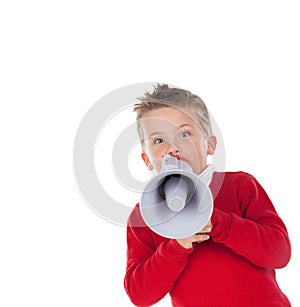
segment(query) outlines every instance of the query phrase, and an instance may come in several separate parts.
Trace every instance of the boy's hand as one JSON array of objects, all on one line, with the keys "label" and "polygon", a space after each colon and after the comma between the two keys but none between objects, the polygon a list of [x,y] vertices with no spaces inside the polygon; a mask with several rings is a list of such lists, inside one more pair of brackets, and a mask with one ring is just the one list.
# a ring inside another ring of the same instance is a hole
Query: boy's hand
[{"label": "boy's hand", "polygon": [[200,243],[209,239],[211,237],[207,234],[212,230],[212,225],[210,220],[209,223],[198,233],[187,238],[179,239],[177,239],[177,242],[182,246],[187,249],[190,248],[192,248],[194,242],[195,243]]}]

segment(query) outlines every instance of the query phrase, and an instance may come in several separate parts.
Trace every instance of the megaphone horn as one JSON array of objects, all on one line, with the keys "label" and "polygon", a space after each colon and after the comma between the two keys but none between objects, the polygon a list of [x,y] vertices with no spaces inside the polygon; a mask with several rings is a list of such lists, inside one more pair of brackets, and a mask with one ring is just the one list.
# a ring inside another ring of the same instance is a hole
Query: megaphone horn
[{"label": "megaphone horn", "polygon": [[189,164],[170,155],[165,155],[163,159],[161,172],[147,184],[141,197],[140,206],[140,211],[143,218],[148,227],[158,234],[164,237],[178,239],[188,237],[200,231],[208,222],[211,216],[213,209],[213,198],[210,190],[206,184],[193,172]]}]

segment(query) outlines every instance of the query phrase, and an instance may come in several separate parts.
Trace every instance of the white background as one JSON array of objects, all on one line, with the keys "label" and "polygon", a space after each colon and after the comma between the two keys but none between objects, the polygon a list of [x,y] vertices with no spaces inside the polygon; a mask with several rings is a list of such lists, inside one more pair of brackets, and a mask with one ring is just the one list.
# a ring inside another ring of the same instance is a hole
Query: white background
[{"label": "white background", "polygon": [[[91,106],[103,96],[120,87],[139,82],[166,82],[192,91],[205,101],[222,131],[226,149],[226,170],[245,170],[255,175],[267,191],[289,231],[293,249],[292,259],[286,268],[277,271],[278,283],[295,307],[300,305],[299,282],[300,260],[298,208],[299,204],[299,88],[300,55],[299,35],[300,23],[298,1],[232,1],[157,1],[34,1],[2,1],[0,5],[1,56],[0,61],[0,102],[1,163],[0,172],[1,187],[0,200],[1,207],[0,220],[0,305],[4,307],[17,306],[132,306],[123,288],[126,256],[125,228],[109,223],[91,211],[81,197],[76,185],[72,166],[73,143],[80,121]],[[156,306],[171,306],[167,297]]]}]

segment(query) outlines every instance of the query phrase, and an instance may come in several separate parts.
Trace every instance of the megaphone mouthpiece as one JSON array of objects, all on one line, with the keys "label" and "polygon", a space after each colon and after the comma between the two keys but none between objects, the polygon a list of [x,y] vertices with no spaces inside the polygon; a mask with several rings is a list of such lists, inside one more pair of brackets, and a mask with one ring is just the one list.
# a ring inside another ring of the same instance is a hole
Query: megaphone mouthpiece
[{"label": "megaphone mouthpiece", "polygon": [[164,190],[165,198],[167,205],[172,211],[176,212],[180,212],[185,206],[187,198],[188,192],[188,185],[186,181],[183,178],[175,176],[171,176],[164,184]]}]

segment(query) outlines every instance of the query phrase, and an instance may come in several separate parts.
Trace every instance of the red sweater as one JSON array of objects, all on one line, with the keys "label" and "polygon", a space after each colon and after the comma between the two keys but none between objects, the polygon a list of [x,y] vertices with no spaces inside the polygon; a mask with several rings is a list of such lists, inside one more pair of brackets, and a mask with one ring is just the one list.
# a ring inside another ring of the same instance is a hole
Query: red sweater
[{"label": "red sweater", "polygon": [[145,225],[140,214],[138,204],[134,209],[129,217],[127,231],[127,265],[124,283],[126,291],[133,303],[138,306],[151,306],[160,300],[169,292],[174,307],[195,307],[199,306],[222,307],[280,307],[291,306],[289,300],[280,289],[276,281],[275,268],[283,268],[289,262],[291,254],[291,247],[286,227],[277,214],[272,203],[264,190],[254,177],[244,172],[215,172],[210,186],[214,199],[214,210],[212,216],[213,229],[209,240],[195,245],[189,249],[185,249],[175,240],[162,237],[156,234]]}]

